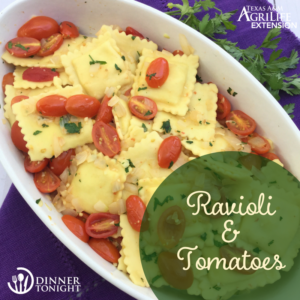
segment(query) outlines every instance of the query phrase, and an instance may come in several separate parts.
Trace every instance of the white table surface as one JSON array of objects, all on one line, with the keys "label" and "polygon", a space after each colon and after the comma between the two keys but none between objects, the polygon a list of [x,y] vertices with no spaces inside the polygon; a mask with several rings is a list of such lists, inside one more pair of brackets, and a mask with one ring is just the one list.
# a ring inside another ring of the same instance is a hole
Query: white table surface
[{"label": "white table surface", "polygon": [[[298,20],[298,24],[297,28],[293,28],[292,30],[296,35],[296,36],[300,37],[300,17],[298,17],[300,14],[300,1],[298,0],[267,0],[271,3],[277,8],[279,12],[290,13],[291,21],[292,22],[297,22]],[[4,200],[11,185],[11,181],[0,163],[0,208]],[[0,3],[0,11],[2,10],[8,5],[17,0],[1,0]],[[249,5],[251,5],[251,1],[250,0]],[[171,0],[169,1],[172,2]]]}]

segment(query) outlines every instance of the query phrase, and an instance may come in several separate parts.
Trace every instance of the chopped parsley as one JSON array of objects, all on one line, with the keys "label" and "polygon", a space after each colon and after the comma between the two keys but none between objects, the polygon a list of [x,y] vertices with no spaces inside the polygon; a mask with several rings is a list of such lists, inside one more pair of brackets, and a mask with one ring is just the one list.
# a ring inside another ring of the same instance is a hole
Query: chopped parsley
[{"label": "chopped parsley", "polygon": [[84,39],[87,39],[87,36],[84,36]]},{"label": "chopped parsley", "polygon": [[205,123],[208,125],[210,125],[210,123],[208,122]]},{"label": "chopped parsley", "polygon": [[81,179],[79,179],[79,182],[81,182]]},{"label": "chopped parsley", "polygon": [[147,132],[148,130],[145,124],[143,123],[142,122],[142,127],[144,130],[144,132]]},{"label": "chopped parsley", "polygon": [[236,167],[241,168],[242,168],[242,164],[239,163]]},{"label": "chopped parsley", "polygon": [[258,255],[260,251],[261,253],[261,250],[257,247],[253,249],[253,252],[257,253]]},{"label": "chopped parsley", "polygon": [[142,187],[141,186],[138,190],[138,192],[142,189],[144,188]]},{"label": "chopped parsley", "polygon": [[206,241],[207,237],[207,233],[206,232],[204,233],[201,235],[200,234],[200,238],[204,241]]},{"label": "chopped parsley", "polygon": [[8,48],[11,49],[13,47],[13,43],[12,42],[8,42]]},{"label": "chopped parsley", "polygon": [[25,48],[24,46],[19,43],[14,45],[16,46],[15,47],[21,48],[23,50],[27,52],[29,52],[27,51],[31,48],[29,47]]},{"label": "chopped parsley", "polygon": [[274,240],[273,240],[269,242],[268,245],[269,246],[271,246],[274,242]]},{"label": "chopped parsley", "polygon": [[197,74],[196,77],[196,81],[202,83],[203,81],[201,77]]},{"label": "chopped parsley", "polygon": [[67,133],[73,134],[74,133],[78,133],[79,135],[81,128],[82,130],[82,126],[80,121],[78,124],[78,125],[75,123],[66,123],[65,122],[64,127],[67,131]]},{"label": "chopped parsley", "polygon": [[280,216],[280,221],[284,218]]},{"label": "chopped parsley", "polygon": [[153,77],[157,74],[155,73],[151,73],[153,74],[146,74],[146,77],[149,77],[149,80],[153,79],[151,78]]},{"label": "chopped parsley", "polygon": [[141,259],[145,261],[145,262],[149,262],[153,260],[151,259],[157,258],[157,256],[156,252],[152,252],[154,253],[148,255],[146,254],[144,249],[141,249]]},{"label": "chopped parsley", "polygon": [[43,132],[38,130],[34,132],[33,135],[37,135]]},{"label": "chopped parsley", "polygon": [[213,234],[216,235],[218,234],[218,230],[212,230]]},{"label": "chopped parsley", "polygon": [[165,130],[164,131],[164,133],[170,133],[172,129],[170,124],[170,120],[166,120],[168,121],[163,121],[163,123],[161,129]]},{"label": "chopped parsley", "polygon": [[152,113],[149,109],[144,116],[147,116],[152,114]]},{"label": "chopped parsley", "polygon": [[168,169],[170,169],[173,165],[174,164],[172,160],[169,165]]},{"label": "chopped parsley", "polygon": [[138,91],[145,90],[148,88],[146,87],[140,87],[139,86]]},{"label": "chopped parsley", "polygon": [[235,96],[238,94],[235,92],[234,93],[231,87],[229,87],[227,91],[230,95]]},{"label": "chopped parsley", "polygon": [[51,71],[56,72],[56,69],[54,68],[52,68]]},{"label": "chopped parsley", "polygon": [[134,40],[136,39],[136,36],[132,36],[131,39]]},{"label": "chopped parsley", "polygon": [[174,198],[173,197],[169,195],[170,196],[167,196],[161,203],[158,198],[155,197],[154,200],[154,206],[153,211],[155,211],[158,205],[161,206],[165,205],[164,204],[169,202],[170,201],[174,200]]},{"label": "chopped parsley", "polygon": [[186,141],[186,143],[191,144],[194,142],[192,141]]},{"label": "chopped parsley", "polygon": [[121,56],[121,57],[123,60],[124,62],[125,60],[125,56]]},{"label": "chopped parsley", "polygon": [[45,128],[49,127],[50,126],[46,124],[42,124],[42,127]]},{"label": "chopped parsley", "polygon": [[162,278],[162,276],[160,275],[155,276],[152,280],[152,284],[160,278]]},{"label": "chopped parsley", "polygon": [[182,194],[181,193],[181,197],[182,199],[186,198],[186,195]]},{"label": "chopped parsley", "polygon": [[129,167],[134,168],[135,168],[135,167],[131,160],[129,159],[127,159],[129,164],[129,166],[125,168],[125,172],[128,173],[129,171]]},{"label": "chopped parsley", "polygon": [[120,222],[118,223],[114,223],[114,226],[119,227],[120,226]]},{"label": "chopped parsley", "polygon": [[199,124],[202,125],[202,121],[199,121]]},{"label": "chopped parsley", "polygon": [[213,145],[210,141],[209,144],[212,148],[213,146]]},{"label": "chopped parsley", "polygon": [[212,287],[214,288],[214,289],[218,291],[222,288],[216,285]]},{"label": "chopped parsley", "polygon": [[39,204],[41,200],[41,198],[36,200],[36,204]]},{"label": "chopped parsley", "polygon": [[223,246],[227,245],[227,243],[220,242],[214,239],[214,245],[219,248],[221,248]]},{"label": "chopped parsley", "polygon": [[117,66],[119,65],[115,64],[115,67],[118,72],[119,70],[121,74],[122,70]]},{"label": "chopped parsley", "polygon": [[201,101],[201,97],[200,99],[197,100],[200,101]]},{"label": "chopped parsley", "polygon": [[278,182],[276,181],[271,181],[273,182],[269,182],[269,184],[276,184]]},{"label": "chopped parsley", "polygon": [[93,64],[99,63],[101,65],[107,64],[107,62],[105,61],[100,61],[96,60],[96,62],[91,56],[90,54],[89,56],[91,60],[89,63],[91,65],[95,65]]}]

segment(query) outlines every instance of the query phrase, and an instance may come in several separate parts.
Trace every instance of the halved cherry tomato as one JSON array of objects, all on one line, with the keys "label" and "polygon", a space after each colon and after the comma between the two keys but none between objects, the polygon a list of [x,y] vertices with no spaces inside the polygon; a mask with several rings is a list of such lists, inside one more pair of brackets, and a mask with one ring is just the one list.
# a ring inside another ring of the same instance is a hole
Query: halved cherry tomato
[{"label": "halved cherry tomato", "polygon": [[147,70],[146,75],[146,81],[149,87],[154,88],[158,88],[162,86],[165,82],[167,79],[169,75],[169,64],[167,60],[163,58],[159,57],[151,62]]},{"label": "halved cherry tomato", "polygon": [[77,28],[73,23],[68,21],[65,21],[60,24],[60,32],[62,35],[64,39],[71,38],[75,38],[79,36],[79,32]]},{"label": "halved cherry tomato", "polygon": [[[242,259],[239,261],[239,267],[242,268],[243,266],[243,262],[242,255],[244,254],[245,250],[241,248],[233,247],[232,247],[228,245],[224,245],[226,246],[222,246],[219,251],[220,253],[221,258],[225,258],[227,266],[228,265],[229,265],[231,260],[232,260],[234,257]],[[252,269],[248,270],[244,269],[240,270],[237,268],[233,269],[233,270],[239,273],[247,275],[250,275],[256,272],[257,271]],[[246,259],[246,267],[249,268],[254,257],[249,253],[247,254],[251,256]]]},{"label": "halved cherry tomato", "polygon": [[131,88],[127,90],[124,94],[126,96],[130,96],[132,88]]},{"label": "halved cherry tomato", "polygon": [[230,113],[231,109],[231,105],[229,101],[226,97],[219,93],[216,95],[218,96],[217,107],[217,120],[220,120],[226,118],[229,113]]},{"label": "halved cherry tomato", "polygon": [[261,156],[266,158],[270,160],[273,160],[278,159],[279,161],[279,157],[275,154],[270,152],[263,154],[261,154]]},{"label": "halved cherry tomato", "polygon": [[24,95],[20,95],[15,97],[14,97],[11,102],[11,106],[12,106],[16,103],[21,102],[21,101],[29,98],[29,97]]},{"label": "halved cherry tomato", "polygon": [[112,263],[118,263],[118,260],[120,256],[118,249],[108,240],[106,239],[101,239],[91,238],[88,243],[91,248],[99,255],[104,259]]},{"label": "halved cherry tomato", "polygon": [[234,110],[229,113],[226,118],[226,122],[227,126],[234,134],[246,136],[254,132],[254,131],[256,127],[256,122],[249,116],[243,112],[239,110]]},{"label": "halved cherry tomato", "polygon": [[51,95],[43,98],[39,100],[36,104],[36,108],[39,113],[44,116],[55,117],[61,117],[67,114],[69,114],[68,113],[65,107],[67,100],[67,98],[59,95]]},{"label": "halved cherry tomato", "polygon": [[18,37],[9,41],[5,46],[6,50],[12,55],[16,57],[24,58],[37,54],[40,50],[41,48],[41,44],[39,40],[33,38],[25,37]]},{"label": "halved cherry tomato", "polygon": [[68,98],[65,107],[68,113],[77,117],[84,118],[86,117],[91,118],[95,116],[98,112],[100,107],[100,103],[96,98],[86,95],[81,94],[83,95],[75,95]]},{"label": "halved cherry tomato", "polygon": [[162,168],[169,168],[176,162],[180,155],[182,147],[181,142],[179,138],[175,136],[171,136],[167,138],[161,143],[161,144],[158,150],[157,159],[158,157],[158,165]]},{"label": "halved cherry tomato", "polygon": [[87,219],[86,223],[85,224],[85,229],[88,235],[95,238],[106,238],[111,236],[116,233],[117,233],[120,220],[120,219],[119,215],[107,213],[92,213]]},{"label": "halved cherry tomato", "polygon": [[5,93],[5,91],[6,85],[13,85],[14,83],[14,77],[13,72],[9,72],[11,73],[8,73],[3,76],[2,84],[2,88],[4,95]]},{"label": "halved cherry tomato", "polygon": [[63,38],[61,34],[57,33],[50,36],[50,37],[46,39],[41,41],[42,43],[41,49],[40,50],[37,54],[37,56],[43,57],[51,55],[57,50],[60,48],[63,42]]},{"label": "halved cherry tomato", "polygon": [[73,149],[69,149],[69,150],[62,153],[57,157],[50,160],[49,167],[53,173],[57,176],[60,176],[66,168],[70,166],[71,164],[71,156],[75,156],[75,150]]},{"label": "halved cherry tomato", "polygon": [[43,160],[39,161],[31,161],[30,157],[31,156],[27,155],[24,161],[24,166],[26,171],[30,173],[36,173],[42,171],[47,165],[49,161],[49,159],[45,158]]},{"label": "halved cherry tomato", "polygon": [[39,40],[47,38],[54,34],[59,32],[59,26],[57,22],[53,19],[49,17],[45,16],[38,16],[33,18],[28,21],[18,30],[17,35],[19,37],[30,37]]},{"label": "halved cherry tomato", "polygon": [[69,215],[64,215],[62,218],[62,220],[69,230],[76,236],[81,240],[86,243],[89,241],[89,237],[87,233],[85,231],[85,223],[77,218],[73,216]]},{"label": "halved cherry tomato", "polygon": [[164,251],[159,254],[157,263],[161,274],[165,281],[175,288],[181,290],[185,290],[189,288],[193,284],[194,278],[192,268],[185,270],[187,263],[184,259],[183,261],[178,259],[176,253],[173,253]]},{"label": "halved cherry tomato", "polygon": [[92,134],[93,140],[94,143],[97,149],[105,155],[110,156],[108,157],[113,157],[121,151],[121,146],[119,137],[117,132],[115,128],[112,126],[103,122],[104,121],[97,121],[93,126]]},{"label": "halved cherry tomato", "polygon": [[126,205],[128,221],[133,229],[139,232],[140,232],[142,222],[144,214],[146,209],[146,205],[144,203],[141,199],[141,198],[135,195],[132,195],[128,197],[126,201]]},{"label": "halved cherry tomato", "polygon": [[11,129],[11,136],[13,144],[20,150],[27,153],[29,150],[26,146],[27,142],[24,140],[24,136],[22,132],[21,133],[21,129],[19,126],[17,120],[13,125]]},{"label": "halved cherry tomato", "polygon": [[109,123],[112,121],[113,117],[112,111],[112,107],[107,105],[109,104],[108,103],[111,98],[105,95],[103,99],[102,100],[98,113],[97,112],[96,122],[99,121],[101,121],[108,124]]},{"label": "halved cherry tomato", "polygon": [[34,182],[38,190],[43,193],[50,193],[55,191],[60,185],[60,180],[50,169],[46,167],[43,171],[34,174]]},{"label": "halved cherry tomato", "polygon": [[247,142],[251,147],[251,150],[257,153],[258,154],[265,154],[269,151],[271,147],[269,142],[266,139],[255,132],[245,138],[243,138],[243,142]]},{"label": "halved cherry tomato", "polygon": [[86,221],[89,216],[89,214],[83,211],[84,212],[79,213],[77,217],[77,219],[78,219],[84,222],[85,224],[86,222]]},{"label": "halved cherry tomato", "polygon": [[155,102],[151,99],[143,96],[133,96],[129,101],[128,105],[131,112],[134,115],[140,119],[145,120],[149,120],[154,118],[157,113],[157,106]]},{"label": "halved cherry tomato", "polygon": [[174,52],[173,50],[173,55],[176,56],[176,55],[183,56],[184,54],[185,53],[181,50],[175,50]]},{"label": "halved cherry tomato", "polygon": [[25,70],[22,76],[22,79],[25,80],[32,82],[42,82],[53,81],[53,79],[55,76],[59,77],[59,72],[55,72],[57,71],[55,69],[45,68],[36,67],[32,67]]},{"label": "halved cherry tomato", "polygon": [[126,35],[130,35],[130,34],[134,36],[138,37],[142,39],[144,39],[144,36],[133,28],[131,27],[127,27],[125,33],[126,31]]}]

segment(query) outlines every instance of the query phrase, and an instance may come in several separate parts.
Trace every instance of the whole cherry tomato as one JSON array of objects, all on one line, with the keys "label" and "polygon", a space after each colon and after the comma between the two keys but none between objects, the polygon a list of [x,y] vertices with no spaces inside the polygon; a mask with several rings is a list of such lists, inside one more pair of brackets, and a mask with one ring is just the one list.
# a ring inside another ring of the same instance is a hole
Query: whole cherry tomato
[{"label": "whole cherry tomato", "polygon": [[234,110],[227,115],[226,120],[227,127],[235,134],[240,135],[246,136],[254,132],[254,131],[256,127],[256,122],[249,116],[243,112],[239,110]]},{"label": "whole cherry tomato", "polygon": [[27,172],[32,173],[36,173],[41,171],[48,165],[49,159],[45,158],[43,160],[39,161],[31,161],[30,157],[31,156],[27,155],[24,161],[24,167]]},{"label": "whole cherry tomato", "polygon": [[59,95],[49,95],[39,100],[36,104],[36,108],[39,113],[44,116],[55,117],[61,117],[68,114],[68,113],[65,107],[67,100],[68,99],[64,97]]},{"label": "whole cherry tomato", "polygon": [[75,156],[75,151],[74,149],[70,149],[67,151],[65,151],[62,153],[57,157],[50,160],[49,167],[52,172],[57,176],[60,176],[66,168],[70,166],[71,164],[71,156]]},{"label": "whole cherry tomato", "polygon": [[103,122],[104,121],[97,121],[93,126],[92,134],[93,140],[94,143],[97,149],[105,155],[110,156],[108,157],[113,157],[121,151],[121,146],[119,137],[117,132],[115,128],[112,126]]},{"label": "whole cherry tomato", "polygon": [[11,136],[13,144],[20,150],[26,153],[29,151],[27,147],[26,146],[27,142],[24,139],[24,135],[21,131],[21,129],[19,126],[17,120],[13,125],[11,129]]},{"label": "whole cherry tomato", "polygon": [[11,103],[11,107],[12,106],[16,103],[23,101],[21,100],[29,99],[29,97],[24,95],[18,95],[20,96],[16,96],[12,99]]},{"label": "whole cherry tomato", "polygon": [[23,58],[29,57],[36,54],[40,51],[41,47],[41,44],[39,40],[33,38],[25,37],[18,37],[9,41],[5,46],[6,50],[12,55],[16,57]]},{"label": "whole cherry tomato", "polygon": [[59,72],[56,72],[55,69],[35,67],[31,67],[27,69],[23,72],[22,79],[27,81],[34,82],[42,82],[53,81],[53,80],[55,76],[59,77]]},{"label": "whole cherry tomato", "polygon": [[140,232],[142,222],[144,214],[146,209],[146,205],[144,203],[141,198],[135,195],[132,195],[128,197],[126,201],[126,205],[128,221],[133,229],[139,232]]},{"label": "whole cherry tomato", "polygon": [[117,249],[109,240],[105,239],[91,238],[88,243],[91,248],[99,255],[104,259],[112,263],[118,263],[118,260],[120,257],[119,251]]},{"label": "whole cherry tomato", "polygon": [[14,83],[14,77],[13,72],[9,72],[11,73],[8,73],[3,76],[2,84],[2,88],[4,95],[5,93],[5,91],[6,85],[13,85]]},{"label": "whole cherry tomato", "polygon": [[171,168],[174,163],[176,162],[180,155],[182,147],[181,142],[181,141],[178,137],[174,136],[169,136],[171,137],[166,138],[161,144],[158,150],[158,156],[157,154],[158,162],[159,166],[162,168]]},{"label": "whole cherry tomato", "polygon": [[85,226],[84,222],[73,216],[69,215],[64,215],[62,218],[62,220],[69,230],[81,240],[86,243],[89,241],[89,237],[87,233],[85,231]]},{"label": "whole cherry tomato", "polygon": [[154,118],[157,113],[157,106],[155,102],[151,99],[143,96],[133,96],[129,101],[128,105],[131,112],[134,115],[140,119],[145,120],[149,120]]},{"label": "whole cherry tomato", "polygon": [[34,38],[38,40],[45,39],[49,37],[54,34],[59,32],[59,26],[57,22],[53,19],[49,17],[45,16],[36,16],[24,24],[18,31],[17,36],[20,37],[29,37]]},{"label": "whole cherry tomato", "polygon": [[45,169],[40,172],[35,173],[34,178],[34,182],[38,190],[43,193],[50,193],[55,191],[60,185],[60,180],[50,169],[46,167]]},{"label": "whole cherry tomato", "polygon": [[66,107],[65,107],[68,113],[77,117],[84,118],[86,117],[91,118],[95,116],[98,112],[100,107],[100,103],[96,98],[86,95],[81,94],[83,95],[75,95],[68,98],[66,103]]},{"label": "whole cherry tomato", "polygon": [[65,21],[60,24],[60,32],[62,35],[64,39],[71,38],[75,38],[79,36],[79,32],[77,28],[72,22]]},{"label": "whole cherry tomato", "polygon": [[112,107],[107,105],[109,104],[108,103],[111,98],[105,95],[102,101],[96,118],[96,122],[98,121],[102,121],[107,124],[111,122],[113,118],[112,109]]},{"label": "whole cherry tomato", "polygon": [[175,50],[173,53],[174,56],[179,55],[179,56],[183,56],[184,54],[184,52],[180,50]]},{"label": "whole cherry tomato", "polygon": [[263,154],[261,154],[261,156],[266,158],[270,160],[273,160],[278,159],[279,161],[279,157],[275,154],[270,152]]},{"label": "whole cherry tomato", "polygon": [[57,33],[56,33],[52,35],[43,42],[40,50],[37,54],[38,56],[43,57],[51,55],[60,48],[63,42],[63,38],[61,34]]},{"label": "whole cherry tomato", "polygon": [[218,92],[217,111],[217,120],[220,120],[226,118],[229,113],[230,113],[231,109],[231,105],[229,101],[226,97],[219,93]]},{"label": "whole cherry tomato", "polygon": [[134,36],[141,38],[139,39],[144,39],[144,36],[133,28],[131,27],[127,27],[125,33],[126,31],[126,35],[130,35],[130,34]]},{"label": "whole cherry tomato", "polygon": [[116,233],[117,233],[120,220],[120,219],[119,215],[107,213],[92,213],[87,219],[85,225],[85,229],[88,235],[95,238],[106,238],[111,236]]},{"label": "whole cherry tomato", "polygon": [[162,86],[165,82],[167,79],[169,75],[169,64],[167,60],[165,59],[160,57],[152,61],[149,66],[146,73],[146,81],[149,87],[154,88],[158,88]]}]

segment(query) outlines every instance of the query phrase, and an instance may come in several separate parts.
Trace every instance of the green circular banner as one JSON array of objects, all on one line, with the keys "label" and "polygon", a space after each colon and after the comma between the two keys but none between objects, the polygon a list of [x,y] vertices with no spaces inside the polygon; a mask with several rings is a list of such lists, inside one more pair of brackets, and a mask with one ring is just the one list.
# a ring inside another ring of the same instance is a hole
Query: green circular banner
[{"label": "green circular banner", "polygon": [[[239,294],[255,293],[255,299],[274,299],[269,292],[263,289],[253,290],[268,285],[274,290],[277,285],[269,285],[278,281],[283,274],[291,270],[300,247],[300,183],[294,176],[276,163],[257,155],[238,152],[224,152],[202,156],[191,161],[179,168],[164,180],[155,178],[151,187],[145,187],[144,193],[152,196],[143,219],[140,236],[140,254],[144,272],[150,286],[159,300],[176,299],[199,299],[200,294],[206,300],[223,300]],[[290,300],[295,293],[290,288],[283,294]],[[160,186],[155,190],[155,184]]]}]

